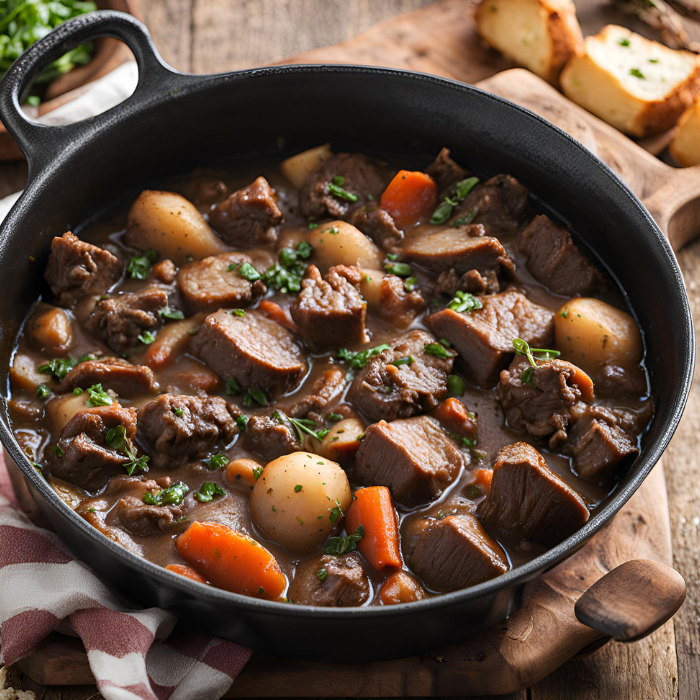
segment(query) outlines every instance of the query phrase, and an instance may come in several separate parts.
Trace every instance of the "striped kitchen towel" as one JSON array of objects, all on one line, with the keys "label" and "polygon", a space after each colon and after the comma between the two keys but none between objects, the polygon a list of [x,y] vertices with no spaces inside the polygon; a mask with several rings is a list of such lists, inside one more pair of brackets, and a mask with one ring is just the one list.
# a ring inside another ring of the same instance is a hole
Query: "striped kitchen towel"
[{"label": "striped kitchen towel", "polygon": [[155,608],[137,610],[70,554],[54,533],[35,526],[13,506],[3,492],[11,497],[6,467],[0,455],[0,662],[8,666],[30,653],[43,638],[58,627],[61,632],[76,634],[82,639],[98,689],[106,700],[216,700],[224,694],[251,656],[251,650],[183,626],[170,612]]}]

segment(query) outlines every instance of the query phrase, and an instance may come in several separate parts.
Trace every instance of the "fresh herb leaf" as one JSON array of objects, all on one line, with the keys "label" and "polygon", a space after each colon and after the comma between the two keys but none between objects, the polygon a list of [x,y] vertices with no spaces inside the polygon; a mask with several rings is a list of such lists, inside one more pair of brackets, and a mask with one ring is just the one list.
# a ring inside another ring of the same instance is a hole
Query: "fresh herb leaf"
[{"label": "fresh herb leaf", "polygon": [[410,365],[416,360],[412,355],[408,355],[410,356],[400,358],[392,362],[391,364],[398,367],[404,365]]},{"label": "fresh herb leaf", "polygon": [[236,423],[239,430],[241,431],[245,430],[247,424],[249,419],[249,417],[245,415],[241,414],[236,419]]},{"label": "fresh herb leaf", "polygon": [[569,313],[569,312],[568,308],[566,308],[562,310],[559,315],[563,318],[565,318],[566,319]]},{"label": "fresh herb leaf", "polygon": [[150,492],[145,493],[143,497],[144,503],[151,505],[163,506],[170,505],[176,506],[181,505],[189,489],[187,485],[179,481],[166,488],[154,493]]},{"label": "fresh herb leaf", "polygon": [[219,495],[223,496],[226,493],[221,486],[212,482],[204,482],[199,491],[194,493],[194,497],[201,502],[210,502],[215,496]]},{"label": "fresh herb leaf", "polygon": [[241,390],[241,388],[237,381],[233,378],[229,378],[226,382],[225,391],[226,395],[233,395],[239,393]]},{"label": "fresh herb leaf", "polygon": [[424,353],[435,356],[444,359],[448,359],[453,357],[453,354],[440,343],[432,343],[424,345]]},{"label": "fresh herb leaf", "polygon": [[329,516],[329,520],[334,523],[341,517],[345,515],[341,509],[339,501],[336,498],[336,505],[331,511]]},{"label": "fresh herb leaf", "polygon": [[328,571],[324,568],[320,568],[316,573],[317,577],[320,581],[325,581],[328,575]]},{"label": "fresh herb leaf", "polygon": [[37,367],[37,372],[44,374],[51,374],[58,382],[62,381],[71,369],[76,366],[77,362],[74,358],[69,356],[62,358],[55,358],[44,364]]},{"label": "fresh herb leaf", "polygon": [[273,287],[284,293],[301,291],[301,281],[304,275],[306,267],[302,260],[308,259],[314,249],[308,242],[302,241],[294,248],[283,248],[278,255],[278,261],[268,268],[262,276],[263,282],[269,287]]},{"label": "fresh herb leaf", "polygon": [[342,555],[346,553],[357,549],[357,544],[364,536],[364,527],[359,525],[353,534],[342,537],[333,537],[328,539],[325,545],[325,553],[331,555]]},{"label": "fresh herb leaf", "polygon": [[517,354],[522,356],[526,356],[532,368],[537,368],[537,364],[536,359],[543,361],[559,358],[561,352],[551,349],[531,348],[527,342],[519,338],[515,338],[512,342],[514,348]]},{"label": "fresh herb leaf", "polygon": [[467,215],[458,219],[453,222],[452,227],[456,227],[455,228],[466,225],[471,224],[475,217],[477,213],[476,209],[471,209]]},{"label": "fresh herb leaf", "polygon": [[534,379],[533,375],[534,371],[534,367],[529,366],[522,372],[521,377],[521,382],[523,385],[527,385],[535,387]]},{"label": "fresh herb leaf", "polygon": [[[262,406],[267,406],[269,402],[265,394],[259,389],[254,388],[249,390],[244,400],[244,405],[250,406],[252,402],[250,400],[252,399],[257,403]],[[246,403],[246,399],[249,399],[248,403]]]},{"label": "fresh herb leaf", "polygon": [[483,304],[479,298],[474,296],[470,293],[459,290],[455,293],[453,300],[449,303],[447,308],[459,313],[470,313],[475,310],[483,308]]},{"label": "fresh herb leaf", "polygon": [[133,475],[139,473],[144,473],[149,470],[148,463],[151,458],[147,455],[143,455],[138,457],[132,452],[127,452],[127,456],[128,458],[124,465],[126,470],[129,475]]},{"label": "fresh herb leaf", "polygon": [[238,271],[240,275],[249,281],[253,282],[261,278],[261,274],[248,262],[243,262]]},{"label": "fresh herb leaf", "polygon": [[245,317],[245,313],[242,309],[236,308],[238,309],[230,309],[225,312],[234,315],[238,317]]},{"label": "fresh herb leaf", "polygon": [[46,385],[42,383],[37,386],[35,393],[38,398],[42,399],[46,399],[50,395],[51,391]]},{"label": "fresh herb leaf", "polygon": [[642,73],[638,68],[633,68],[631,69],[630,70],[630,75],[631,75],[640,79],[645,79],[645,77]]},{"label": "fresh herb leaf", "polygon": [[301,491],[303,487],[302,485],[295,485],[294,490],[295,494],[296,493],[302,492]]},{"label": "fresh herb leaf", "polygon": [[158,312],[159,316],[163,319],[178,320],[182,320],[185,318],[184,314],[181,310],[168,306],[164,309],[160,309]]},{"label": "fresh herb leaf", "polygon": [[[259,479],[263,472],[264,467],[260,466],[256,466],[258,467],[253,468],[253,474],[256,481]],[[273,511],[275,510],[274,506],[272,507]]]},{"label": "fresh herb leaf", "polygon": [[416,288],[417,284],[417,277],[411,276],[404,280],[404,289],[408,292],[412,292]]},{"label": "fresh herb leaf", "polygon": [[53,447],[53,449],[54,455],[59,458],[63,457],[65,453],[63,449],[57,444]]},{"label": "fresh herb leaf", "polygon": [[387,263],[384,267],[386,271],[392,274],[396,275],[400,277],[409,277],[412,271],[410,265],[406,263]]},{"label": "fresh herb leaf", "polygon": [[341,175],[337,175],[333,177],[333,183],[339,186],[343,186],[345,182],[345,177]]},{"label": "fresh herb leaf", "polygon": [[369,360],[371,358],[390,348],[389,344],[382,344],[372,348],[356,352],[350,351],[345,348],[338,349],[338,358],[348,362],[352,368],[357,369],[364,368]]},{"label": "fresh herb leaf", "polygon": [[307,227],[311,230],[315,229],[319,227],[319,224],[317,223],[309,223]]},{"label": "fresh herb leaf", "polygon": [[334,182],[332,183],[328,183],[327,188],[327,192],[337,197],[353,203],[358,201],[358,197],[357,195],[346,190]]},{"label": "fresh herb leaf", "polygon": [[618,41],[619,45],[623,47],[628,47],[630,46],[630,42],[629,39],[625,38],[623,38]]},{"label": "fresh herb leaf", "polygon": [[76,387],[73,391],[73,395],[76,396],[82,395],[83,391],[80,387]]},{"label": "fresh herb leaf", "polygon": [[110,429],[107,434],[105,440],[108,446],[118,451],[122,451],[126,449],[127,445],[126,431],[125,426],[121,424]]},{"label": "fresh herb leaf", "polygon": [[181,408],[175,408],[174,410],[173,408],[173,413],[178,417],[182,417],[184,414],[184,410]]},{"label": "fresh herb leaf", "polygon": [[398,259],[399,255],[394,253],[388,253],[386,257],[391,261],[395,261]]},{"label": "fresh herb leaf", "polygon": [[465,388],[465,384],[463,379],[459,376],[455,374],[448,375],[447,384],[448,391],[451,396],[461,396],[464,392]]},{"label": "fresh herb leaf", "polygon": [[330,413],[327,417],[327,420],[331,422],[337,422],[341,420],[343,420],[343,416],[339,414],[334,413]]},{"label": "fresh herb leaf", "polygon": [[145,280],[151,271],[152,265],[157,260],[157,253],[153,250],[149,250],[145,255],[139,256],[134,256],[131,258],[127,268],[127,273],[132,279]]},{"label": "fresh herb leaf", "polygon": [[479,178],[475,177],[471,177],[458,182],[455,186],[455,193],[451,198],[446,196],[444,200],[437,208],[431,218],[431,224],[442,224],[450,217],[455,206],[465,199],[470,192],[474,189],[479,182]]},{"label": "fresh herb leaf", "polygon": [[88,402],[88,406],[92,407],[112,405],[113,401],[111,397],[107,392],[103,390],[101,382],[88,388],[87,391],[89,397]]},{"label": "fresh herb leaf", "polygon": [[149,345],[156,341],[156,335],[150,331],[146,331],[142,334],[138,335],[138,339],[144,344]]},{"label": "fresh herb leaf", "polygon": [[205,465],[210,469],[220,469],[228,465],[230,459],[224,454],[219,453],[202,460]]}]

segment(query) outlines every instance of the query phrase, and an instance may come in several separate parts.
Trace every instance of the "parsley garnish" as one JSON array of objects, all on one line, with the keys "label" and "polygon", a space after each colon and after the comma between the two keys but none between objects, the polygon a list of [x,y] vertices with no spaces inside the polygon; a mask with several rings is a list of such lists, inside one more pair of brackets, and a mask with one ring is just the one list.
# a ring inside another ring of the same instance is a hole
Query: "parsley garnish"
[{"label": "parsley garnish", "polygon": [[326,580],[328,573],[326,569],[322,568],[318,570],[316,574],[318,579],[322,581]]},{"label": "parsley garnish", "polygon": [[233,395],[240,392],[241,388],[237,381],[233,378],[229,378],[226,383],[225,391],[226,395]]},{"label": "parsley garnish", "polygon": [[51,394],[50,389],[43,383],[38,385],[35,392],[37,397],[41,399],[47,398]]},{"label": "parsley garnish", "polygon": [[387,263],[384,267],[386,271],[397,276],[406,278],[410,276],[412,271],[410,265],[406,263]]},{"label": "parsley garnish", "polygon": [[[527,342],[519,338],[513,339],[513,345],[518,355],[526,356],[530,364],[521,374],[521,383],[535,387],[533,376],[534,369],[538,367],[536,359],[543,361],[558,358],[562,354],[558,351],[549,349],[531,348]],[[544,355],[541,357],[535,357],[535,355]]]},{"label": "parsley garnish", "polygon": [[346,190],[334,182],[332,183],[328,183],[327,188],[327,192],[337,197],[353,203],[358,201],[358,197],[357,195]]},{"label": "parsley garnish", "polygon": [[205,482],[201,487],[199,491],[194,493],[194,497],[201,502],[210,502],[216,495],[226,495],[224,489],[219,485],[212,482]]},{"label": "parsley garnish", "polygon": [[248,262],[243,262],[238,271],[240,275],[249,281],[253,282],[261,278],[261,274]]},{"label": "parsley garnish", "polygon": [[327,417],[327,420],[331,422],[336,422],[342,420],[343,420],[343,416],[339,414],[334,413],[330,413]]},{"label": "parsley garnish", "polygon": [[628,47],[630,46],[630,42],[629,39],[625,38],[623,38],[618,41],[619,45],[623,47]]},{"label": "parsley garnish", "polygon": [[64,450],[57,444],[53,447],[53,451],[56,457],[60,458],[64,456]]},{"label": "parsley garnish", "polygon": [[183,501],[185,496],[189,490],[188,486],[182,482],[178,481],[172,485],[155,493],[147,492],[143,497],[144,503],[151,505],[163,506],[170,505],[180,505]]},{"label": "parsley garnish", "polygon": [[309,258],[313,250],[312,246],[306,241],[299,242],[295,249],[289,248],[283,248],[278,255],[278,261],[268,268],[262,276],[263,282],[269,287],[273,287],[284,293],[301,291],[301,282],[307,266],[301,261]]},{"label": "parsley garnish", "polygon": [[286,422],[290,423],[295,429],[298,436],[299,442],[303,444],[304,434],[307,434],[321,441],[328,433],[329,429],[325,429],[317,431],[313,430],[317,425],[316,421],[308,419],[299,419],[290,417],[278,410],[273,412],[272,417],[283,425]]},{"label": "parsley garnish", "polygon": [[220,454],[213,455],[208,458],[202,460],[205,465],[210,469],[220,469],[228,465],[229,459],[226,455],[219,453]]},{"label": "parsley garnish", "polygon": [[157,259],[157,251],[150,249],[142,256],[135,256],[131,258],[127,268],[127,274],[134,279],[145,280],[148,276],[152,266]]},{"label": "parsley garnish", "polygon": [[630,75],[631,75],[640,79],[645,79],[645,77],[642,73],[638,68],[633,68],[631,69],[630,70]]},{"label": "parsley garnish", "polygon": [[408,292],[412,292],[416,288],[417,284],[417,277],[411,276],[404,280],[404,289]]},{"label": "parsley garnish", "polygon": [[51,359],[48,363],[36,367],[38,372],[44,374],[51,374],[58,382],[62,381],[71,369],[76,366],[77,362],[74,358],[67,356],[69,357]]},{"label": "parsley garnish", "polygon": [[449,359],[453,357],[452,353],[445,348],[441,343],[437,343],[424,344],[424,353],[435,356],[444,359]]},{"label": "parsley garnish", "polygon": [[448,197],[437,207],[431,218],[431,224],[441,224],[448,220],[452,212],[454,207],[466,198],[466,197],[476,186],[479,182],[479,178],[475,177],[471,177],[458,182],[455,186],[455,194],[452,198]]},{"label": "parsley garnish", "polygon": [[459,313],[470,313],[471,311],[483,308],[483,304],[479,298],[474,296],[470,293],[458,290],[455,294],[453,300],[449,303],[448,308]]},{"label": "parsley garnish", "polygon": [[112,405],[113,401],[111,397],[107,392],[103,390],[101,382],[88,388],[87,391],[89,397],[88,402],[88,406],[92,407],[101,406],[107,406]]},{"label": "parsley garnish", "polygon": [[476,209],[471,209],[467,215],[458,219],[453,222],[452,227],[456,228],[462,226],[470,224],[475,218],[477,213]]},{"label": "parsley garnish", "polygon": [[163,319],[178,320],[182,320],[185,318],[184,314],[181,310],[177,309],[168,306],[164,309],[160,309],[158,312],[159,316]]},{"label": "parsley garnish", "polygon": [[345,515],[341,509],[339,501],[336,498],[336,505],[331,511],[329,516],[329,520],[334,524],[338,518]]},{"label": "parsley garnish", "polygon": [[453,374],[448,376],[447,382],[447,386],[449,394],[453,396],[461,396],[464,392],[465,387],[464,380],[460,376]]},{"label": "parsley garnish", "polygon": [[357,544],[364,536],[364,527],[360,524],[353,534],[343,537],[333,537],[328,539],[325,545],[325,553],[331,555],[342,555],[348,552],[353,551],[357,548]]},{"label": "parsley garnish", "polygon": [[156,339],[156,335],[150,331],[146,331],[142,334],[138,335],[138,338],[143,344],[148,345],[152,344]]},{"label": "parsley garnish", "polygon": [[267,406],[269,402],[265,394],[260,389],[252,388],[254,389],[249,389],[243,400],[243,405],[249,408],[252,404],[253,400],[257,403],[262,406]]},{"label": "parsley garnish", "polygon": [[410,356],[400,358],[392,362],[391,364],[398,367],[404,365],[410,365],[416,360],[412,355],[408,355]]},{"label": "parsley garnish", "polygon": [[147,454],[137,457],[133,450],[131,442],[126,435],[126,428],[121,424],[108,431],[105,440],[108,446],[115,450],[126,453],[127,461],[123,464],[129,476],[139,472],[146,472],[149,470],[148,465],[150,458]]},{"label": "parsley garnish", "polygon": [[345,361],[349,362],[350,366],[355,369],[360,369],[365,367],[370,358],[371,358],[390,348],[389,344],[382,344],[372,348],[356,352],[350,351],[345,348],[338,349],[338,358]]}]

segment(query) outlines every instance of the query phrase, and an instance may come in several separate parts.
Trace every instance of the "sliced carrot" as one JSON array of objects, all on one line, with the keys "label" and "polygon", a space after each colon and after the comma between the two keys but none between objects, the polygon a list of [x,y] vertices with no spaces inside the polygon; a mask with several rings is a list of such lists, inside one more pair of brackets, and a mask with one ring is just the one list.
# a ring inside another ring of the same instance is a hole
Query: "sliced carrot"
[{"label": "sliced carrot", "polygon": [[295,332],[298,330],[296,324],[292,318],[288,308],[284,309],[278,304],[269,300],[262,300],[259,305],[259,307],[270,319]]},{"label": "sliced carrot", "polygon": [[194,390],[200,390],[209,393],[213,393],[217,388],[220,381],[218,376],[210,370],[204,367],[194,367],[177,373],[177,384],[183,387],[185,386]]},{"label": "sliced carrot", "polygon": [[476,423],[476,417],[474,413],[468,411],[462,402],[456,398],[448,398],[429,414],[436,418],[443,426],[448,431],[455,434],[459,437],[465,437],[475,441],[477,428]]},{"label": "sliced carrot", "polygon": [[399,536],[395,513],[389,489],[382,486],[374,486],[360,489],[355,492],[355,498],[346,514],[345,525],[347,532],[354,532],[361,524],[364,528],[364,535],[357,546],[369,563],[376,569],[382,571],[385,567],[394,568],[401,568],[402,564],[399,543]]},{"label": "sliced carrot", "polygon": [[472,472],[473,479],[466,487],[468,496],[475,497],[489,494],[493,475],[493,469],[478,468]]},{"label": "sliced carrot", "polygon": [[181,564],[168,564],[165,568],[170,571],[199,582],[203,583],[207,583],[207,580],[193,568],[189,566]]},{"label": "sliced carrot", "polygon": [[436,208],[438,195],[436,182],[424,172],[401,170],[391,181],[381,197],[380,206],[391,215],[398,227],[405,230],[417,222]]},{"label": "sliced carrot", "polygon": [[423,599],[427,597],[426,591],[415,579],[404,571],[396,571],[386,579],[380,590],[379,598],[382,605],[391,605],[410,602]]},{"label": "sliced carrot", "polygon": [[177,538],[176,547],[180,556],[197,570],[203,574],[212,585],[236,593],[271,600],[279,600],[287,587],[287,580],[274,557],[269,551],[253,539],[222,524],[209,522],[194,522]]},{"label": "sliced carrot", "polygon": [[590,403],[594,401],[594,384],[590,376],[580,368],[574,364],[570,363],[573,368],[571,379],[578,387],[580,389],[583,400]]},{"label": "sliced carrot", "polygon": [[169,323],[159,330],[155,341],[149,345],[142,363],[154,370],[160,370],[171,364],[179,353],[183,352],[189,343],[191,336],[190,331],[198,327],[205,317],[203,313],[191,318]]}]

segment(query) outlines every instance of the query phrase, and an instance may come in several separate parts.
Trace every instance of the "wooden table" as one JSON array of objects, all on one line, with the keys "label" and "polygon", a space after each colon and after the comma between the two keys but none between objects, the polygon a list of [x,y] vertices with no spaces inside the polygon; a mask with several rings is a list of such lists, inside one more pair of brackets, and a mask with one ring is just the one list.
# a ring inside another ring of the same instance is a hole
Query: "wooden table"
[{"label": "wooden table", "polygon": [[[700,451],[700,390],[693,390],[684,418],[665,456],[673,538],[674,564],[688,584],[687,600],[675,618],[644,641],[632,645],[610,644],[590,657],[570,662],[526,692],[509,697],[513,700],[597,699],[678,698],[688,700],[700,697],[700,482],[696,469],[697,455]],[[428,4],[429,0],[140,0],[140,10],[164,59],[177,69],[198,73],[221,72],[266,64],[318,47],[341,42],[391,16]],[[693,310],[700,304],[700,240],[687,246],[679,255]],[[585,33],[593,33],[608,21],[626,21],[605,5],[605,0],[575,0]],[[101,698],[94,687],[38,687],[24,677],[24,686],[46,700],[83,700]],[[0,197],[21,187],[26,177],[26,167],[20,163],[0,165]],[[700,26],[686,23],[693,37],[700,41]]]}]

